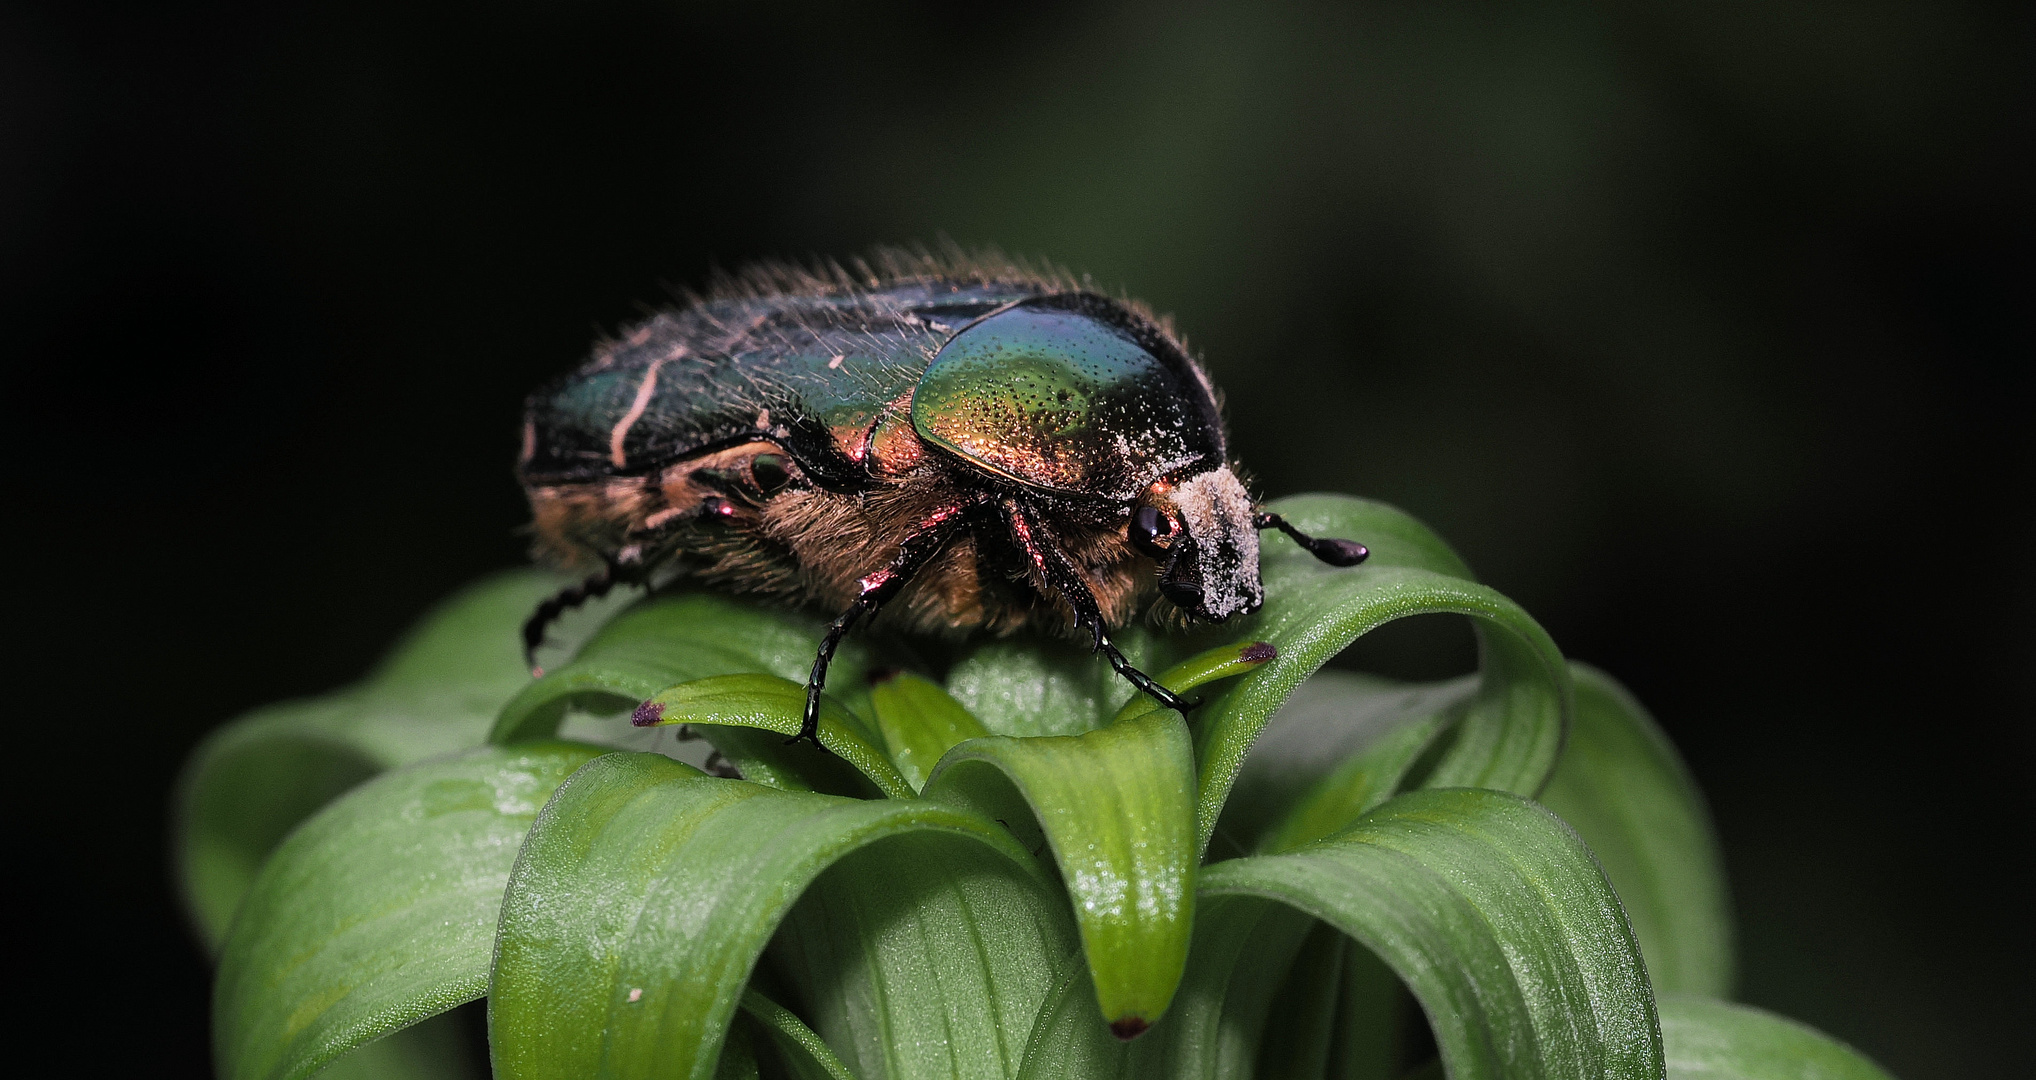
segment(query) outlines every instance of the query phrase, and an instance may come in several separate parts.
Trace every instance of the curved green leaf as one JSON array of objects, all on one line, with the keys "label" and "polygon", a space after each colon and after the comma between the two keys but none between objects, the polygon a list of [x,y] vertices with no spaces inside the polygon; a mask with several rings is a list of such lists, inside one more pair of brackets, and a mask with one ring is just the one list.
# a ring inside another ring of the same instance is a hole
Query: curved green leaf
[{"label": "curved green leaf", "polygon": [[1351,940],[1334,927],[1310,919],[1311,926],[1284,978],[1279,981],[1260,1039],[1257,1064],[1250,1075],[1266,1080],[1294,1080],[1324,1077],[1329,1068],[1339,1015],[1340,1000]]},{"label": "curved green leaf", "polygon": [[1259,901],[1228,898],[1207,902],[1198,910],[1188,968],[1166,1017],[1135,1042],[1112,1046],[1087,973],[1078,967],[1058,983],[1032,1032],[1020,1076],[1032,1080],[1063,1076],[1140,1078],[1144,1080],[1248,1080],[1281,983],[1315,920],[1291,908]]},{"label": "curved green leaf", "polygon": [[771,945],[769,970],[803,997],[801,1011],[859,1075],[897,1080],[1002,1079],[1017,1071],[1026,1035],[1056,976],[1059,961],[1077,948],[1078,938],[1064,894],[1032,875],[1013,872],[1005,857],[985,848],[954,844],[941,837],[908,834],[861,850],[829,868],[807,889]]},{"label": "curved green leaf", "polygon": [[[1185,694],[1197,687],[1253,671],[1276,657],[1276,649],[1266,642],[1238,642],[1214,648],[1180,662],[1156,677],[1158,682],[1177,694]],[[1141,692],[1136,694],[1119,709],[1111,723],[1120,723],[1164,708],[1157,699]]]},{"label": "curved green leaf", "polygon": [[[686,592],[649,598],[612,619],[582,646],[573,660],[529,684],[504,706],[488,739],[500,745],[554,736],[569,706],[609,712],[628,710],[669,686],[714,676],[763,672],[803,683],[815,657],[825,625],[809,617],[708,592]],[[866,651],[854,637],[843,643],[831,667],[830,687],[860,687],[865,679]]]},{"label": "curved green leaf", "polygon": [[1191,961],[1173,1009],[1155,1030],[1130,1048],[1128,1075],[1152,1080],[1247,1080],[1254,1075],[1254,1065],[1275,998],[1314,920],[1291,908],[1250,900],[1211,897],[1199,909]]},{"label": "curved green leaf", "polygon": [[915,799],[861,801],[712,778],[655,754],[610,754],[576,773],[544,808],[519,854],[503,903],[488,1001],[496,1075],[507,1078],[614,1076],[711,1076],[739,999],[766,943],[808,884],[832,863],[867,845],[907,833],[931,833],[985,845],[1005,856],[1020,873],[1040,874],[1036,863],[1001,827],[968,812]]},{"label": "curved green leaf", "polygon": [[1132,1044],[1111,1037],[1099,1011],[1090,971],[1081,952],[1077,951],[1064,959],[1030,1032],[1017,1080],[1057,1080],[1064,1077],[1104,1080],[1125,1075]]},{"label": "curved green leaf", "polygon": [[469,1051],[455,1011],[434,1016],[366,1043],[340,1057],[317,1072],[318,1080],[479,1080],[482,1074],[480,1064]]},{"label": "curved green leaf", "polygon": [[871,689],[872,716],[893,764],[915,792],[923,787],[932,768],[949,749],[969,739],[990,734],[980,721],[940,686],[918,675],[900,672],[875,679]]},{"label": "curved green leaf", "polygon": [[1407,1059],[1413,1034],[1410,1029],[1419,1025],[1425,1038],[1425,1022],[1414,1019],[1419,1007],[1398,977],[1374,952],[1346,939],[1343,965],[1338,986],[1327,1075],[1342,1080],[1405,1080],[1401,1063]]},{"label": "curved green leaf", "polygon": [[[1084,646],[1038,636],[991,640],[978,643],[949,668],[945,689],[993,734],[1016,737],[1077,735],[1104,726],[1118,705],[1128,697],[1132,689],[1116,675],[1104,658]],[[1131,627],[1115,640],[1134,664],[1147,668],[1148,636]]]},{"label": "curved green leaf", "polygon": [[1575,828],[1592,850],[1621,899],[1647,961],[1650,977],[1657,991],[1684,991],[1720,997],[1730,992],[1733,979],[1732,925],[1722,859],[1702,796],[1668,738],[1634,698],[1607,675],[1584,665],[1572,664],[1578,712],[1571,739],[1540,800]]},{"label": "curved green leaf", "polygon": [[[812,617],[732,597],[697,591],[668,594],[645,600],[613,619],[588,640],[573,660],[529,684],[503,707],[488,738],[498,745],[556,736],[570,711],[625,714],[652,696],[677,684],[724,675],[767,673],[803,684],[825,626]],[[696,731],[749,779],[789,789],[860,795],[869,791],[853,769],[844,769],[838,758],[740,727],[716,726]],[[849,704],[851,716],[866,696],[867,648],[859,636],[842,643],[831,670],[831,696]],[[607,741],[632,749],[649,749],[621,738]]]},{"label": "curved green leaf", "polygon": [[1271,506],[1307,532],[1360,539],[1374,552],[1366,564],[1351,569],[1325,566],[1284,538],[1268,538],[1260,558],[1268,602],[1258,613],[1221,628],[1224,635],[1268,641],[1280,654],[1265,667],[1231,685],[1196,711],[1196,742],[1199,765],[1198,829],[1204,849],[1249,748],[1274,712],[1297,685],[1362,634],[1396,618],[1431,612],[1471,615],[1480,643],[1480,688],[1454,718],[1450,744],[1424,782],[1429,786],[1477,786],[1531,795],[1539,791],[1558,756],[1572,707],[1568,671],[1550,637],[1516,603],[1468,579],[1460,560],[1412,518],[1383,504],[1332,495],[1282,499]]},{"label": "curved green leaf", "polygon": [[601,753],[595,748],[566,744],[541,744],[521,748],[479,750],[390,772],[340,798],[296,830],[268,860],[241,908],[222,955],[214,994],[214,1047],[221,1075],[236,1080],[305,1077],[355,1047],[480,995],[486,986],[491,934],[517,846],[548,796],[572,771]]},{"label": "curved green leaf", "polygon": [[1422,1002],[1451,1078],[1659,1077],[1663,1068],[1660,1038],[1638,948],[1618,903],[1586,848],[1552,812],[1516,796],[1491,790],[1430,790],[1403,795],[1374,810],[1343,834],[1298,852],[1233,860],[1204,869],[1200,891],[1208,907],[1219,897],[1256,897],[1285,904],[1333,924],[1381,957]]},{"label": "curved green leaf", "polygon": [[752,989],[745,993],[740,1002],[742,1010],[756,1021],[772,1040],[797,1080],[855,1080],[855,1076],[824,1041],[791,1012]]},{"label": "curved green leaf", "polygon": [[[344,791],[384,770],[479,745],[500,705],[530,681],[521,659],[519,626],[540,601],[557,590],[565,580],[543,572],[525,571],[498,575],[465,588],[427,614],[360,684],[322,698],[264,707],[226,725],[206,739],[185,765],[176,796],[175,853],[183,899],[207,945],[216,949],[223,940],[234,912],[270,852],[292,828]],[[577,614],[555,637],[569,641],[602,614]]]},{"label": "curved green leaf", "polygon": [[964,805],[1010,825],[1029,846],[1040,836],[1050,845],[1072,900],[1103,1016],[1126,1038],[1136,1034],[1163,1015],[1180,979],[1191,934],[1196,853],[1193,828],[1194,774],[1189,739],[1181,719],[1170,711],[1159,711],[1079,736],[1024,738],[993,736],[962,743],[944,757],[926,786],[926,797]]},{"label": "curved green leaf", "polygon": [[289,831],[339,795],[387,768],[387,762],[342,735],[325,735],[319,729],[343,725],[356,713],[356,701],[346,699],[290,703],[262,709],[206,740],[183,770],[176,799],[173,854],[183,903],[204,943],[214,953],[224,942],[233,917],[266,860]]},{"label": "curved green leaf", "polygon": [[1858,1051],[1810,1027],[1758,1009],[1693,995],[1664,993],[1657,1001],[1669,1080],[1892,1080],[1891,1076]]},{"label": "curved green leaf", "polygon": [[[638,726],[685,724],[697,726],[712,740],[716,728],[746,728],[790,736],[799,733],[806,701],[806,686],[770,674],[748,673],[718,676],[686,682],[660,690],[637,707],[633,722]],[[822,695],[818,738],[829,751],[855,768],[889,798],[911,798],[916,792],[879,748],[863,722],[830,697]],[[790,759],[797,748],[787,747],[779,740],[779,759]],[[806,769],[809,775],[813,768],[825,763],[813,762]]]},{"label": "curved green leaf", "polygon": [[759,1025],[754,1021],[732,1023],[723,1042],[721,1053],[715,1068],[715,1080],[762,1080],[762,1074],[756,1054],[753,1037]]},{"label": "curved green leaf", "polygon": [[1405,684],[1365,674],[1324,669],[1303,682],[1273,716],[1246,759],[1219,820],[1218,838],[1227,840],[1228,853],[1269,853],[1296,848],[1343,830],[1366,811],[1398,793],[1416,765],[1479,685],[1475,676],[1429,684]]}]

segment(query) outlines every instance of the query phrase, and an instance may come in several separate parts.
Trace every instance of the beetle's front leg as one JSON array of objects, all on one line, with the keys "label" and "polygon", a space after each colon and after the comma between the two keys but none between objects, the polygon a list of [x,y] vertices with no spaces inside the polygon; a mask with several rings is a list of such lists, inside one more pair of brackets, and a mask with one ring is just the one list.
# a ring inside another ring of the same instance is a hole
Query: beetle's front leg
[{"label": "beetle's front leg", "polygon": [[839,644],[856,624],[879,610],[884,603],[898,594],[918,572],[932,562],[963,527],[965,504],[958,503],[941,508],[919,523],[901,542],[897,554],[888,566],[860,579],[860,594],[829,627],[820,644],[808,682],[805,707],[800,731],[786,742],[808,741],[824,750],[817,737],[821,696],[829,666]]},{"label": "beetle's front leg", "polygon": [[1110,639],[1100,607],[1088,586],[1064,555],[1051,541],[1041,536],[1033,516],[1016,500],[1006,498],[1001,505],[1013,539],[1043,578],[1070,606],[1076,617],[1078,627],[1086,626],[1092,630],[1093,649],[1104,654],[1115,672],[1137,688],[1183,716],[1199,702],[1186,701],[1130,663]]}]

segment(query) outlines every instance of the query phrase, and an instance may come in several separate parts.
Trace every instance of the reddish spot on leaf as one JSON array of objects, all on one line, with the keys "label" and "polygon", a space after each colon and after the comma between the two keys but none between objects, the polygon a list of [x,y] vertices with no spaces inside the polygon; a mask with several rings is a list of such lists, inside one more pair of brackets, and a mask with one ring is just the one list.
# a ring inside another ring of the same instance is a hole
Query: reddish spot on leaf
[{"label": "reddish spot on leaf", "polygon": [[1267,642],[1255,642],[1245,647],[1240,654],[1240,659],[1246,662],[1255,663],[1264,663],[1275,659],[1278,655],[1275,646]]},{"label": "reddish spot on leaf", "polygon": [[1110,1022],[1109,1026],[1113,1035],[1120,1040],[1127,1041],[1135,1038],[1147,1030],[1150,1025],[1144,1018],[1136,1016],[1129,1016]]},{"label": "reddish spot on leaf", "polygon": [[654,700],[648,700],[641,703],[634,711],[632,715],[632,725],[639,727],[655,726],[660,723],[665,708],[663,704]]}]

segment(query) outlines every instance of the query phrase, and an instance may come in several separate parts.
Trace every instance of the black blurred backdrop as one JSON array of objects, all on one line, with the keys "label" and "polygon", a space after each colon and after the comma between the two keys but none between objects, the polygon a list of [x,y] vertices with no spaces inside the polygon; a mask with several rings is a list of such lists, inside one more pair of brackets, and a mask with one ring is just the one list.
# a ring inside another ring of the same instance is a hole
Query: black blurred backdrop
[{"label": "black blurred backdrop", "polygon": [[14,934],[52,961],[28,991],[133,1072],[204,1070],[208,972],[169,901],[165,811],[176,767],[204,732],[248,706],[349,681],[427,604],[482,572],[519,563],[521,503],[509,472],[521,396],[609,329],[719,266],[945,236],[1058,260],[1174,312],[1228,393],[1236,449],[1270,493],[1335,489],[1391,500],[1429,521],[1578,656],[1625,679],[1671,730],[1715,804],[1742,924],[1742,997],[1829,1029],[1911,1079],[2015,1074],[2033,1005],[2017,949],[2027,936],[2031,491],[2026,463],[2031,345],[2031,9],[1948,3],[1739,0],[1705,5],[812,6],[496,3],[7,6],[0,18],[0,323],[14,469],[10,512],[33,699],[18,706],[12,886],[50,909]]}]

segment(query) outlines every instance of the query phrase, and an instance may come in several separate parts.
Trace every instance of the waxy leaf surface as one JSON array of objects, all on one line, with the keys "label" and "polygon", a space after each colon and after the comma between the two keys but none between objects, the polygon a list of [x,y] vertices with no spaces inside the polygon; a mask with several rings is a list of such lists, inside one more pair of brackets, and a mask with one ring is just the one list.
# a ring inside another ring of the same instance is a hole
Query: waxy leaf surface
[{"label": "waxy leaf surface", "polygon": [[878,680],[870,691],[872,716],[893,764],[915,792],[923,787],[932,769],[946,752],[961,742],[990,734],[978,719],[936,683],[912,673],[898,673]]},{"label": "waxy leaf surface", "polygon": [[1179,715],[1164,709],[1079,736],[1020,738],[993,736],[964,742],[946,755],[927,784],[926,798],[952,802],[1008,824],[1025,844],[1050,846],[1073,906],[1104,1018],[1129,1035],[1141,1031],[1167,1009],[1185,963],[1193,915],[1193,886],[1197,857],[1193,829],[1194,774],[1189,737]]},{"label": "waxy leaf surface", "polygon": [[1721,856],[1703,799],[1671,743],[1633,697],[1601,671],[1573,664],[1578,717],[1568,746],[1540,800],[1576,829],[1590,847],[1620,897],[1645,956],[1656,992],[1680,991],[1717,996],[1729,995],[1733,979],[1732,925]]},{"label": "waxy leaf surface", "polygon": [[825,1042],[792,1012],[752,989],[743,995],[741,1008],[775,1045],[781,1057],[797,1080],[855,1080],[855,1076]]},{"label": "waxy leaf surface", "polygon": [[562,787],[535,823],[513,870],[502,909],[489,1003],[495,1074],[508,1080],[602,1076],[712,1076],[733,1015],[760,953],[807,886],[829,866],[868,845],[907,834],[938,834],[950,843],[984,845],[1008,860],[1013,872],[1045,879],[1037,864],[1001,826],[959,809],[914,799],[862,801],[712,778],[655,754],[611,754],[587,766]]},{"label": "waxy leaf surface", "polygon": [[902,1080],[1003,1079],[1016,1074],[1030,1028],[1063,959],[1078,955],[1078,938],[1064,893],[1031,873],[1015,872],[1004,855],[988,849],[954,844],[945,837],[908,834],[866,847],[824,871],[801,898],[771,947],[769,968],[803,996],[802,1011],[858,1075]]},{"label": "waxy leaf surface", "polygon": [[[752,673],[717,676],[678,684],[653,694],[636,711],[639,726],[682,723],[697,726],[712,740],[721,728],[742,728],[793,736],[799,731],[807,694],[804,685],[769,674]],[[891,763],[875,734],[831,697],[823,696],[817,736],[826,749],[869,779],[876,792],[891,798],[909,798],[916,792]],[[797,752],[778,738],[774,757],[764,761],[762,752],[774,749],[770,740],[744,741],[738,753],[756,748],[748,756],[769,771]],[[807,780],[831,764],[823,759],[808,762],[800,777]],[[747,778],[757,769],[743,772]]]},{"label": "waxy leaf surface", "polygon": [[1289,850],[1342,831],[1366,811],[1397,794],[1422,754],[1443,734],[1458,707],[1477,692],[1476,676],[1425,684],[1408,684],[1359,673],[1325,669],[1307,678],[1281,706],[1252,747],[1220,817],[1215,851],[1224,855]]},{"label": "waxy leaf surface", "polygon": [[597,748],[557,743],[473,751],[392,771],[340,798],[297,829],[267,861],[243,905],[222,953],[214,998],[214,1047],[221,1074],[231,1080],[276,1080],[307,1076],[341,1055],[382,1035],[481,996],[486,987],[496,916],[517,849],[545,800],[570,773],[602,752]]},{"label": "waxy leaf surface", "polygon": [[[521,659],[519,627],[536,605],[566,581],[555,575],[527,571],[494,576],[467,588],[428,613],[360,684],[318,699],[267,706],[239,718],[208,737],[186,765],[179,783],[175,830],[178,873],[186,905],[209,947],[218,948],[239,903],[269,854],[293,827],[344,791],[387,769],[479,745],[501,705],[531,681]],[[605,606],[570,617],[554,636],[568,644],[605,616]]]},{"label": "waxy leaf surface", "polygon": [[1663,994],[1658,1000],[1662,1037],[1666,1052],[1669,1080],[1894,1080],[1860,1052],[1812,1028],[1762,1010],[1696,995]]},{"label": "waxy leaf surface", "polygon": [[[576,705],[598,711],[627,710],[670,685],[718,675],[763,672],[803,683],[814,658],[825,625],[808,616],[712,592],[684,591],[645,599],[608,621],[581,646],[571,661],[546,672],[504,706],[490,739],[503,744],[552,734],[568,706]],[[867,660],[859,638],[850,638],[836,655],[830,687],[862,686]]]},{"label": "waxy leaf surface", "polygon": [[1334,925],[1383,959],[1421,1002],[1451,1078],[1660,1077],[1663,1069],[1660,1038],[1638,948],[1611,889],[1576,835],[1547,809],[1504,792],[1458,789],[1413,792],[1383,804],[1339,836],[1290,853],[1237,859],[1204,869],[1201,890],[1205,907],[1248,898],[1284,904]]}]

